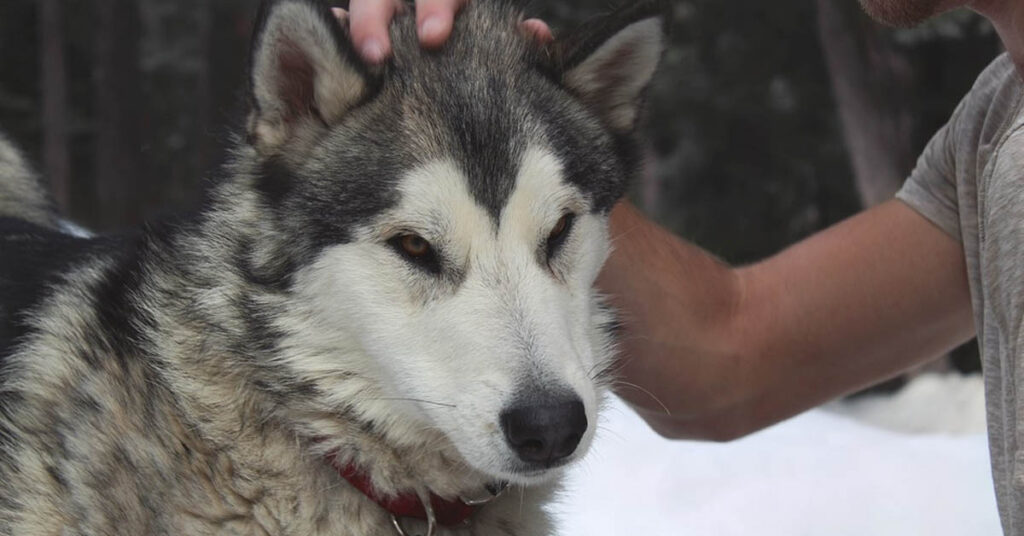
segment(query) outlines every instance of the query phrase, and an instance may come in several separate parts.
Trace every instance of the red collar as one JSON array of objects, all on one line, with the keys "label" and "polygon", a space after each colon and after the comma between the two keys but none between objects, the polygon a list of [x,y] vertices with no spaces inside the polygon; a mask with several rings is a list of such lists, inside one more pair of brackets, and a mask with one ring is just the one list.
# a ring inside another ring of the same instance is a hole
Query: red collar
[{"label": "red collar", "polygon": [[[409,492],[390,498],[380,497],[372,487],[369,476],[359,470],[352,464],[340,466],[332,454],[329,459],[339,474],[358,490],[371,500],[386,510],[396,518],[410,518],[428,521],[426,510],[417,493]],[[452,500],[447,500],[430,492],[429,500],[438,525],[450,528],[464,525],[472,516],[480,506],[468,505],[460,499]]]}]

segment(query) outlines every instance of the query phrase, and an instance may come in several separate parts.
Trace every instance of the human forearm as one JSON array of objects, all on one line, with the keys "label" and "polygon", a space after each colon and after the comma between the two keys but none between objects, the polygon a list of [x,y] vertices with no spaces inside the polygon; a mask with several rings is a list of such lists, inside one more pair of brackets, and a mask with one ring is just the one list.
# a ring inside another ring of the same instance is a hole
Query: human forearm
[{"label": "human forearm", "polygon": [[901,203],[893,202],[858,216],[809,239],[761,263],[734,270],[654,225],[630,208],[620,208],[613,214],[612,227],[616,248],[599,283],[616,298],[614,304],[624,311],[623,366],[619,391],[655,429],[668,436],[728,439],[750,432],[891,375],[934,356],[969,338],[973,332],[962,254],[957,243]]},{"label": "human forearm", "polygon": [[[647,219],[628,203],[622,203],[613,210],[611,221],[613,251],[598,282],[599,287],[608,294],[622,321],[620,372],[616,390],[656,429],[667,434],[676,433],[668,429],[733,407],[744,390],[735,338],[731,335],[739,301],[739,275],[727,265],[696,246],[682,240]],[[694,429],[689,435],[708,435]]]},{"label": "human forearm", "polygon": [[745,419],[748,429],[758,429],[835,398],[871,385],[950,350],[975,335],[965,265],[961,245],[900,201],[890,201],[811,237],[761,263],[737,270],[745,292],[736,330],[745,355],[752,356],[755,381],[735,418]]}]

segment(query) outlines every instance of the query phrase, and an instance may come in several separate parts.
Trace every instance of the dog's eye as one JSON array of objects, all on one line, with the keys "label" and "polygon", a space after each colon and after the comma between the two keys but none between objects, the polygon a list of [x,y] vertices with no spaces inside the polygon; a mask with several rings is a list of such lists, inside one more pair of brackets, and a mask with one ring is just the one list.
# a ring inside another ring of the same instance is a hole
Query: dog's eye
[{"label": "dog's eye", "polygon": [[430,253],[431,249],[429,242],[417,235],[409,234],[401,237],[400,243],[405,253],[413,257],[422,257]]},{"label": "dog's eye", "polygon": [[561,217],[549,233],[547,241],[547,254],[549,259],[554,255],[564,242],[570,231],[574,222],[575,215],[571,213],[567,213]]},{"label": "dog's eye", "polygon": [[425,238],[413,233],[407,233],[394,236],[388,242],[391,246],[408,261],[432,273],[440,273],[440,265],[435,251],[431,244]]}]

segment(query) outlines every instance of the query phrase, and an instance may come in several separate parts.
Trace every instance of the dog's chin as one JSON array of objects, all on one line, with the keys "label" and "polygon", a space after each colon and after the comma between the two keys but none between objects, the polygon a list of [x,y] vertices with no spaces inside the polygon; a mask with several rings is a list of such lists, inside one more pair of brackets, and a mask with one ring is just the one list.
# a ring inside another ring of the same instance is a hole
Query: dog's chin
[{"label": "dog's chin", "polygon": [[552,465],[532,464],[525,463],[517,459],[510,459],[498,470],[484,471],[496,480],[504,481],[514,485],[527,486],[545,484],[560,477],[568,467],[577,461],[578,456],[573,456],[572,458],[558,462]]},{"label": "dog's chin", "polygon": [[524,486],[545,484],[560,477],[566,469],[581,460],[590,449],[590,438],[584,438],[575,452],[566,458],[551,462],[528,462],[521,459],[501,442],[493,440],[471,446],[476,448],[453,441],[452,444],[460,454],[465,464],[494,481],[506,482],[510,484]]},{"label": "dog's chin", "polygon": [[502,443],[488,442],[473,449],[462,450],[459,444],[453,442],[466,464],[495,481],[500,481],[515,485],[527,486],[545,484],[559,478],[567,468],[575,464],[587,454],[591,445],[590,437],[585,437],[575,452],[566,458],[550,462],[530,462],[522,460]]},{"label": "dog's chin", "polygon": [[525,486],[538,485],[550,482],[560,477],[565,472],[565,468],[572,463],[568,462],[554,467],[544,468],[534,468],[522,467],[507,473],[503,478],[510,483]]}]

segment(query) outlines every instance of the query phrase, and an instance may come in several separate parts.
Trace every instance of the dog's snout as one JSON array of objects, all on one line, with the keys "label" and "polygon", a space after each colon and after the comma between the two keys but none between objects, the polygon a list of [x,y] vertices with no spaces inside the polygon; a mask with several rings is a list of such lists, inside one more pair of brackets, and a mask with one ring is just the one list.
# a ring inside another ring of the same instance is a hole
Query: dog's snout
[{"label": "dog's snout", "polygon": [[508,443],[521,460],[529,463],[540,464],[549,467],[571,455],[576,449],[587,428],[588,423],[583,403],[578,397],[573,396],[539,403],[517,404],[506,410],[500,416],[501,425]]}]

